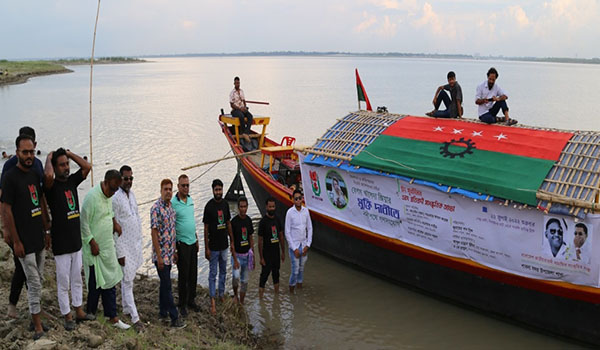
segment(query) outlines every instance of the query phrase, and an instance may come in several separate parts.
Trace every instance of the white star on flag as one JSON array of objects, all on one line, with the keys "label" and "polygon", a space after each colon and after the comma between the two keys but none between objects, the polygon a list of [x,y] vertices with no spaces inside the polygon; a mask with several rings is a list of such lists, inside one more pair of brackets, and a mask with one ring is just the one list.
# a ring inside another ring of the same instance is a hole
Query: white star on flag
[{"label": "white star on flag", "polygon": [[453,134],[462,134],[462,131],[465,129],[453,129]]},{"label": "white star on flag", "polygon": [[482,131],[473,131],[472,134],[473,137],[479,136],[482,137]]},{"label": "white star on flag", "polygon": [[438,131],[442,132],[444,128],[444,127],[437,126],[434,130],[434,131]]},{"label": "white star on flag", "polygon": [[499,141],[502,139],[507,139],[507,136],[502,133],[498,135],[493,136],[496,137],[498,140]]}]

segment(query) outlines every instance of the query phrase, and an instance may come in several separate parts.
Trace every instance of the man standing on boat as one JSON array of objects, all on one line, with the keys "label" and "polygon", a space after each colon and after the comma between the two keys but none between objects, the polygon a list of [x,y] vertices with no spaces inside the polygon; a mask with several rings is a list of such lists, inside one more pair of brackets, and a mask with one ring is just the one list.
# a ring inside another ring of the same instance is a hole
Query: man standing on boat
[{"label": "man standing on boat", "polygon": [[289,208],[286,214],[284,232],[288,243],[291,265],[291,269],[289,283],[289,289],[292,294],[296,286],[300,289],[302,288],[304,267],[308,257],[308,250],[312,242],[312,236],[313,232],[311,219],[307,208],[302,206],[302,202],[303,196],[301,190],[297,189],[293,191],[293,206]]},{"label": "man standing on boat", "polygon": [[283,238],[283,228],[280,220],[276,215],[276,203],[274,198],[270,197],[266,200],[266,215],[260,220],[258,230],[258,246],[261,266],[262,266],[259,283],[259,297],[262,298],[269,275],[271,273],[274,286],[274,292],[279,293],[279,281],[280,259],[283,263],[285,259],[285,244]]},{"label": "man standing on boat", "polygon": [[[218,294],[221,301],[224,301],[225,283],[226,279],[227,251],[229,244],[229,239],[233,243],[233,237],[230,219],[231,219],[228,203],[223,200],[223,184],[221,180],[215,179],[212,183],[213,198],[206,204],[203,215],[204,231],[205,256],[209,263],[209,292],[211,299],[211,314],[216,315],[216,287],[217,267],[219,276]],[[239,268],[239,264],[235,252],[235,246],[231,243],[231,251],[235,269]]]},{"label": "man standing on boat", "polygon": [[123,271],[123,278],[121,282],[121,286],[123,313],[129,315],[133,324],[134,329],[139,332],[143,330],[143,324],[140,319],[135,302],[133,291],[133,287],[137,270],[143,264],[141,220],[139,215],[138,206],[135,195],[131,189],[133,181],[133,175],[132,168],[127,165],[123,165],[119,170],[122,180],[121,186],[112,198],[112,205],[116,221],[120,226],[122,233],[116,240],[116,250],[119,263]]},{"label": "man standing on boat", "polygon": [[197,234],[195,217],[194,202],[189,194],[190,186],[190,182],[189,177],[185,174],[181,174],[178,179],[178,191],[171,201],[172,206],[176,214],[176,244],[178,256],[177,264],[179,273],[178,278],[179,306],[180,314],[184,317],[188,315],[187,308],[196,312],[200,310],[195,302],[197,282],[198,256],[199,245]]},{"label": "man standing on boat", "polygon": [[172,193],[172,181],[169,179],[163,179],[160,184],[161,192],[161,196],[153,205],[150,210],[151,222],[151,229],[153,252],[152,260],[156,267],[160,281],[159,294],[159,317],[165,319],[170,316],[172,328],[183,328],[186,326],[181,319],[175,306],[172,293],[171,272],[172,265],[176,263],[178,258],[176,251],[176,231],[175,212],[172,207],[171,203]]},{"label": "man standing on boat", "polygon": [[243,138],[248,142],[250,142],[249,133],[250,135],[250,130],[253,120],[253,116],[248,110],[246,103],[245,96],[243,91],[240,87],[240,78],[235,76],[234,81],[234,89],[230,93],[229,99],[230,101],[230,105],[232,109],[231,113],[233,117],[239,118],[240,122],[240,132]]},{"label": "man standing on boat", "polygon": [[[499,75],[496,69],[493,67],[487,71],[487,80],[478,85],[476,89],[476,100],[475,102],[478,106],[479,119],[484,123],[491,124],[505,121],[507,125],[514,125],[518,121],[514,119],[510,119],[509,114],[509,109],[506,102],[508,98],[506,94],[496,82]],[[505,118],[498,117],[496,116],[501,109]]]},{"label": "man standing on boat", "polygon": [[[52,247],[56,268],[57,293],[60,311],[64,318],[64,326],[66,330],[71,331],[75,329],[75,322],[72,318],[69,300],[69,289],[71,293],[71,300],[76,312],[77,322],[95,319],[92,315],[88,315],[82,310],[83,284],[81,275],[82,263],[82,249],[78,192],[77,186],[85,180],[91,169],[91,165],[80,157],[72,152],[60,148],[55,151],[49,153],[47,157],[44,178],[44,190],[52,216],[52,225],[51,229]],[[69,175],[71,158],[79,165],[80,169],[73,174]]]},{"label": "man standing on boat", "polygon": [[116,292],[116,286],[122,279],[123,273],[118,261],[113,233],[121,234],[120,228],[114,217],[111,198],[119,188],[122,181],[120,173],[116,170],[108,170],[99,185],[93,187],[85,197],[81,211],[81,233],[84,271],[88,288],[88,295],[86,312],[95,315],[100,297],[102,297],[104,316],[117,328],[125,330],[131,327],[117,317]]},{"label": "man standing on boat", "polygon": [[0,198],[2,205],[2,220],[5,230],[5,235],[9,235],[13,244],[13,252],[19,260],[24,272],[28,288],[27,292],[30,312],[35,333],[32,339],[36,340],[43,336],[44,332],[41,320],[41,301],[43,274],[45,258],[45,250],[48,246],[49,240],[45,242],[44,228],[49,228],[45,213],[46,208],[41,199],[40,175],[33,169],[35,156],[35,143],[31,136],[23,134],[16,138],[16,154],[18,158],[18,164],[3,175],[2,184],[2,194]]},{"label": "man standing on boat", "polygon": [[[239,263],[239,268],[232,270],[232,285],[234,293],[234,297],[243,305],[248,283],[248,277],[249,271],[254,269],[253,235],[254,231],[252,220],[247,214],[248,204],[248,199],[243,196],[238,199],[238,214],[231,220],[231,224],[233,233],[233,244],[235,247],[236,256]],[[239,287],[239,300],[238,297],[238,286]],[[234,264],[232,256],[232,266]]]},{"label": "man standing on boat", "polygon": [[[461,118],[463,113],[462,104],[462,90],[460,85],[456,80],[456,74],[451,70],[447,75],[448,84],[437,87],[433,100],[434,110],[425,114],[428,116],[438,118]],[[442,102],[446,108],[445,110],[438,110]],[[446,89],[450,94],[450,96],[446,93]]]}]

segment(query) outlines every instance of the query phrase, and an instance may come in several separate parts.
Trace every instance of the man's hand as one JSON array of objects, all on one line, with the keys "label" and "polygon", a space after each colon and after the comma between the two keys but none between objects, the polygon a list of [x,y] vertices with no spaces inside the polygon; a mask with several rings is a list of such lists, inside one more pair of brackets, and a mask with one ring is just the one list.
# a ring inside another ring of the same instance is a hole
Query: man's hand
[{"label": "man's hand", "polygon": [[294,255],[296,258],[300,258],[300,253],[299,249],[295,249],[294,251]]},{"label": "man's hand", "polygon": [[164,268],[164,263],[162,258],[159,254],[159,256],[157,256],[157,266],[159,271],[162,271]]},{"label": "man's hand", "polygon": [[266,266],[266,262],[263,257],[262,259],[261,257],[260,262],[260,263],[262,266]]},{"label": "man's hand", "polygon": [[236,270],[240,268],[240,265],[238,260],[236,259],[238,258],[234,258],[234,269],[236,269]]},{"label": "man's hand", "polygon": [[121,257],[123,258],[118,258],[118,261],[121,266],[125,266],[125,257]]},{"label": "man's hand", "polygon": [[99,254],[99,247],[97,243],[96,243],[94,239],[93,239],[89,242],[90,246],[91,252],[93,256],[98,256]]},{"label": "man's hand", "polygon": [[308,247],[306,245],[303,249],[302,256],[306,256],[306,255],[308,251]]},{"label": "man's hand", "polygon": [[14,247],[13,247],[15,255],[20,258],[25,258],[25,254],[24,247],[21,241],[17,241],[19,242],[14,242]]},{"label": "man's hand", "polygon": [[177,252],[175,252],[173,258],[173,264],[177,264],[178,259],[178,255]]},{"label": "man's hand", "polygon": [[285,253],[282,253],[281,256],[281,258],[282,264],[285,260]]},{"label": "man's hand", "polygon": [[122,229],[119,223],[115,221],[114,222],[114,232],[117,232],[119,237],[122,235]]},{"label": "man's hand", "polygon": [[209,249],[207,247],[205,250],[205,258],[208,260],[210,260],[211,253]]}]

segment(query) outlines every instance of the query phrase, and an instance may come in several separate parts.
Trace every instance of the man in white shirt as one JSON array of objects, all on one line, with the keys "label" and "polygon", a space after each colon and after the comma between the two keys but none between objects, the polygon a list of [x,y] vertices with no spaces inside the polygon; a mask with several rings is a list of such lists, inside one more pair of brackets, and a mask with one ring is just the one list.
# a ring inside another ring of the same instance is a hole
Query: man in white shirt
[{"label": "man in white shirt", "polygon": [[234,89],[230,93],[229,100],[230,98],[230,105],[232,109],[231,115],[234,117],[239,118],[240,122],[240,132],[243,138],[248,142],[250,142],[249,133],[250,135],[250,128],[252,124],[253,120],[253,116],[248,110],[246,104],[245,96],[243,91],[240,87],[240,78],[235,76],[234,81]]},{"label": "man in white shirt", "polygon": [[289,287],[290,293],[293,293],[296,286],[300,289],[302,288],[304,266],[308,257],[307,254],[312,241],[312,233],[313,235],[312,224],[308,209],[302,206],[302,202],[303,196],[301,190],[297,189],[293,191],[293,206],[289,208],[286,214],[284,231],[286,239],[288,243],[291,265],[291,270],[290,274]]},{"label": "man in white shirt", "polygon": [[132,168],[124,164],[120,169],[120,173],[122,178],[122,184],[112,198],[112,204],[116,222],[120,225],[122,232],[121,236],[116,238],[116,251],[118,259],[123,271],[123,278],[121,282],[123,313],[130,315],[134,327],[138,332],[142,330],[143,326],[140,320],[135,303],[133,292],[134,281],[138,268],[143,264],[141,221],[138,210],[138,205],[134,194],[131,190],[133,178]]},{"label": "man in white shirt", "polygon": [[567,258],[568,255],[570,255],[570,248],[564,240],[563,237],[563,229],[560,220],[556,218],[550,218],[546,223],[545,236],[548,242],[550,252],[554,258]]},{"label": "man in white shirt", "polygon": [[574,238],[573,242],[574,244],[574,252],[572,255],[572,260],[581,262],[586,264],[590,264],[590,258],[589,249],[590,243],[585,244],[587,240],[588,236],[588,229],[585,224],[580,222],[575,225]]},{"label": "man in white shirt", "polygon": [[[506,102],[508,97],[498,84],[495,83],[499,75],[496,69],[493,67],[487,71],[487,80],[478,85],[476,89],[476,100],[475,102],[478,106],[478,111],[479,119],[483,122],[489,124],[497,123],[503,121],[508,125],[514,125],[518,121],[514,119],[510,119],[509,114],[509,109]],[[505,118],[498,117],[496,116],[501,109]]]}]

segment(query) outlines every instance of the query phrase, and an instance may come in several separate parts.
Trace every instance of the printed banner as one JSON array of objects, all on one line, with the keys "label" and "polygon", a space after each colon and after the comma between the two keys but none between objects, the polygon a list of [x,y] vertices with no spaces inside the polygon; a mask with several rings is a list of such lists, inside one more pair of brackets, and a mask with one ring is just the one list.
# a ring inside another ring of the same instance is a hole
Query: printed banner
[{"label": "printed banner", "polygon": [[499,202],[487,202],[477,201],[454,194],[447,194],[426,186],[414,184],[395,178],[349,172],[334,168],[305,164],[301,155],[301,171],[306,204],[309,209],[381,235],[419,246],[446,255],[469,259],[489,267],[523,276],[541,279],[565,281],[581,285],[599,286],[599,258],[594,258],[600,251],[600,240],[594,239],[594,228],[600,227],[600,215],[588,215],[585,221],[576,222],[571,217],[556,215],[546,215],[535,208],[506,206]]}]

